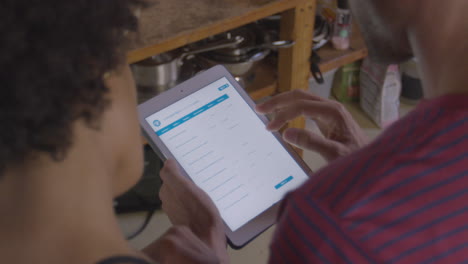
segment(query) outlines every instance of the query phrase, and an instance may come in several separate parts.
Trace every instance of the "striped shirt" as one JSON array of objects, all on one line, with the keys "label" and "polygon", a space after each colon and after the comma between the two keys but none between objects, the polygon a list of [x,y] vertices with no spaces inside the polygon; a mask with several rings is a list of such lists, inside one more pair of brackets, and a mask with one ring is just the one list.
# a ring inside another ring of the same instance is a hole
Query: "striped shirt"
[{"label": "striped shirt", "polygon": [[468,263],[468,95],[452,95],[422,102],[414,111],[390,127],[375,141],[352,155],[339,159],[317,173],[305,184],[287,196],[281,207],[278,226],[273,239],[269,263]]}]

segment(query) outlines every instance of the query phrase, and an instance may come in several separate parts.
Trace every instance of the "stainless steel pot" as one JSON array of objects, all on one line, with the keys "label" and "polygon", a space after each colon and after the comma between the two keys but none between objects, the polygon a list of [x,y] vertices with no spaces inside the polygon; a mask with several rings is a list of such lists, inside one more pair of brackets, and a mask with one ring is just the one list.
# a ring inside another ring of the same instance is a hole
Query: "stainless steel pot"
[{"label": "stainless steel pot", "polygon": [[255,46],[240,48],[243,50],[235,52],[243,55],[236,56],[222,55],[219,50],[215,53],[213,52],[201,54],[197,57],[199,57],[210,66],[212,66],[220,64],[224,66],[235,76],[243,76],[249,73],[253,69],[255,64],[263,59],[269,55],[271,51],[281,48],[288,48],[295,44],[293,41],[274,41],[276,42],[266,43]]},{"label": "stainless steel pot", "polygon": [[179,56],[174,52],[169,52],[167,53],[159,54],[131,66],[135,80],[139,89],[145,88],[159,92],[163,91],[175,85],[178,80],[180,72],[180,63]]},{"label": "stainless steel pot", "polygon": [[134,77],[140,93],[147,93],[156,94],[166,90],[176,85],[180,81],[181,69],[185,59],[189,56],[219,49],[227,48],[238,45],[243,41],[242,37],[235,37],[237,38],[217,42],[197,49],[180,51],[180,50],[168,52],[156,55],[135,64],[131,66]]}]

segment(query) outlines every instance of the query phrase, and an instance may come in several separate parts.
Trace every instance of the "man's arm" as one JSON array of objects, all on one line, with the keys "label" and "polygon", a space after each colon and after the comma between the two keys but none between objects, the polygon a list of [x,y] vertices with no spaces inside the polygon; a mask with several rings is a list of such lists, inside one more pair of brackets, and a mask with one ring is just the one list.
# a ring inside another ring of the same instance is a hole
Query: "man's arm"
[{"label": "man's arm", "polygon": [[304,193],[294,193],[287,196],[283,203],[274,237],[270,249],[270,254],[269,263],[331,263],[335,264],[342,263],[379,263],[370,251],[353,238],[350,234],[343,229],[340,222],[335,217],[327,208],[309,198],[304,196]]}]

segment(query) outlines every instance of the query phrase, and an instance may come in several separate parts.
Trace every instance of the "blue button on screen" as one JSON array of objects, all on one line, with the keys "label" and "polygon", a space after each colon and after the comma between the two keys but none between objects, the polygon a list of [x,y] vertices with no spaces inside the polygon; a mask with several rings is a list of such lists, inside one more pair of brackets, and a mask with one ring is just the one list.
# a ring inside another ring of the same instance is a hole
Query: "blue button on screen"
[{"label": "blue button on screen", "polygon": [[229,85],[227,84],[224,85],[218,88],[219,91],[223,91],[225,89],[229,87]]},{"label": "blue button on screen", "polygon": [[280,188],[292,180],[293,180],[294,177],[292,176],[290,176],[284,180],[276,185],[275,188],[275,189],[279,189]]}]

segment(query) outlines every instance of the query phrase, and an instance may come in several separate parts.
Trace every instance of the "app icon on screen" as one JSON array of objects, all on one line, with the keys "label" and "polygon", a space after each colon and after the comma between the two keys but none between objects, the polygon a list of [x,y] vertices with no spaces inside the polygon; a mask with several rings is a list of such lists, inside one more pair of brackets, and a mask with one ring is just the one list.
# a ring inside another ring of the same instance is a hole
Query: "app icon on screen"
[{"label": "app icon on screen", "polygon": [[161,124],[162,123],[158,120],[154,120],[153,123],[154,126],[159,127]]}]

